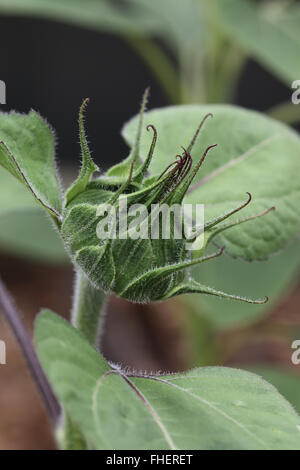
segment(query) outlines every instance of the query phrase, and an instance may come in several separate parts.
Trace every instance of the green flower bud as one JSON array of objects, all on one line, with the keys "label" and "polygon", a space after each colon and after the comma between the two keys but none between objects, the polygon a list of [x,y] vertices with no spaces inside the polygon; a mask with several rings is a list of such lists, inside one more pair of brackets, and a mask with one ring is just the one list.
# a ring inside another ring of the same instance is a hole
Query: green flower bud
[{"label": "green flower bud", "polygon": [[[190,277],[189,272],[194,265],[211,260],[222,255],[225,247],[213,254],[205,255],[206,249],[216,235],[238,223],[246,222],[249,218],[231,224],[223,222],[250,203],[252,197],[249,193],[246,202],[215,219],[197,227],[194,221],[185,217],[183,204],[186,193],[209,152],[216,144],[208,146],[199,162],[193,165],[192,158],[192,149],[203,125],[211,114],[205,115],[189,145],[160,175],[148,175],[148,168],[154,153],[158,133],[153,125],[147,126],[147,130],[153,132],[153,137],[147,158],[143,163],[139,157],[139,146],[143,120],[143,116],[148,94],[147,89],[143,100],[135,144],[128,158],[113,167],[104,175],[90,181],[92,175],[97,169],[91,158],[83,126],[83,112],[87,99],[81,107],[79,116],[80,138],[82,153],[82,168],[79,176],[66,194],[66,206],[61,231],[63,239],[76,266],[80,268],[95,286],[131,301],[140,303],[164,300],[183,293],[204,293],[254,303],[263,303],[268,300],[251,300],[224,293],[199,284]],[[253,217],[265,215],[268,211]]]}]

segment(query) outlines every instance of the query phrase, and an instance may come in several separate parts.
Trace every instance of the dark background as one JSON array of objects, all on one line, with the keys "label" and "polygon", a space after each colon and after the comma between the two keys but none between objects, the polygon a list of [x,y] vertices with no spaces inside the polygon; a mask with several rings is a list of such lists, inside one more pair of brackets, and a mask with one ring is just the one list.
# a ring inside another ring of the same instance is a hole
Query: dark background
[{"label": "dark background", "polygon": [[[130,118],[137,113],[144,89],[151,84],[151,96],[149,108],[159,107],[169,104],[155,79],[137,55],[118,37],[45,20],[24,18],[0,17],[0,31],[1,57],[0,79],[6,82],[7,104],[0,107],[4,112],[12,109],[22,112],[27,112],[32,108],[36,110],[51,123],[56,130],[58,141],[57,152],[61,163],[78,164],[79,154],[77,119],[79,106],[84,98],[90,97],[91,101],[86,116],[88,135],[93,156],[98,164],[107,167],[119,161],[127,155],[127,148],[120,135],[121,126]],[[263,111],[282,101],[290,99],[291,91],[255,63],[250,60],[244,69],[235,102],[242,106]]]}]

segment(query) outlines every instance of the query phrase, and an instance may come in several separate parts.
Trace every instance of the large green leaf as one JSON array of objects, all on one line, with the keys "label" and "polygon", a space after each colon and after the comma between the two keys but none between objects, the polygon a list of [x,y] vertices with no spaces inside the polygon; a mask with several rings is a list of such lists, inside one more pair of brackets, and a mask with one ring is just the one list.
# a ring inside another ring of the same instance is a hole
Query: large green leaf
[{"label": "large green leaf", "polygon": [[83,338],[80,334],[64,320],[50,312],[45,311],[38,318],[36,323],[35,340],[41,362],[55,391],[72,420],[78,425],[92,447],[99,449],[300,449],[300,419],[288,402],[273,387],[256,375],[244,371],[220,367],[199,368],[183,374],[142,376],[126,373],[119,368],[112,368]]},{"label": "large green leaf", "polygon": [[193,269],[193,276],[197,281],[208,285],[212,285],[218,289],[222,289],[226,292],[238,292],[240,295],[261,298],[268,294],[269,302],[261,305],[238,302],[225,302],[211,296],[198,295],[184,296],[181,301],[191,303],[196,314],[208,316],[215,327],[222,329],[241,326],[253,323],[275,307],[282,297],[288,294],[300,271],[300,244],[297,240],[265,262],[254,261],[250,264],[242,260],[234,260],[226,255],[205,266],[200,265]]},{"label": "large green leaf", "polygon": [[[231,221],[262,212],[272,206],[276,206],[276,210],[259,219],[250,221],[225,231],[216,239],[220,245],[225,245],[227,252],[234,256],[249,260],[266,258],[286,245],[288,241],[300,232],[300,180],[297,176],[300,172],[300,140],[297,134],[286,126],[259,113],[228,105],[191,105],[169,107],[148,112],[145,116],[145,125],[152,124],[158,129],[158,140],[150,170],[153,174],[159,174],[182,151],[181,146],[187,147],[199,123],[206,113],[213,112],[214,118],[207,122],[192,152],[194,162],[198,161],[207,147],[212,144],[219,144],[209,154],[195,179],[197,186],[184,201],[188,203],[205,203],[205,221],[229,211],[247,200],[246,191],[250,192],[253,198],[252,203],[237,216],[232,216]],[[123,128],[123,136],[130,146],[133,145],[137,121],[136,116]],[[148,132],[144,132],[141,141],[141,157],[145,158],[149,149],[151,137]]]},{"label": "large green leaf", "polygon": [[280,5],[276,2],[268,2],[264,5],[248,0],[219,0],[218,2],[220,13],[220,24],[231,37],[232,40],[237,42],[248,54],[259,61],[264,67],[268,68],[290,86],[293,81],[300,77],[300,63],[299,59],[300,39],[300,7],[295,3],[288,8],[282,4]]},{"label": "large green leaf", "polygon": [[67,256],[60,238],[49,218],[43,209],[38,206],[29,191],[15,178],[2,168],[0,168],[0,251],[20,256],[39,261],[54,263],[67,261]]},{"label": "large green leaf", "polygon": [[59,185],[56,175],[54,157],[54,136],[50,128],[36,112],[32,111],[27,115],[23,115],[13,112],[0,114],[0,165],[25,185],[39,203],[53,215],[59,218],[62,204]]}]

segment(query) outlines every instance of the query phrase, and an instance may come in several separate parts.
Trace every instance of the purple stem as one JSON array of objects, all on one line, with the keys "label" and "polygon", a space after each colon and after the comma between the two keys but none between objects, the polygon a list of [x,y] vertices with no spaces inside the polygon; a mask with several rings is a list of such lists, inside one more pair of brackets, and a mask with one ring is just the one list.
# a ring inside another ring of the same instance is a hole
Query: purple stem
[{"label": "purple stem", "polygon": [[30,337],[9,293],[0,278],[0,307],[17,340],[26,360],[27,364],[32,375],[40,392],[46,408],[53,423],[56,423],[60,412],[60,406],[43,371],[34,348]]}]

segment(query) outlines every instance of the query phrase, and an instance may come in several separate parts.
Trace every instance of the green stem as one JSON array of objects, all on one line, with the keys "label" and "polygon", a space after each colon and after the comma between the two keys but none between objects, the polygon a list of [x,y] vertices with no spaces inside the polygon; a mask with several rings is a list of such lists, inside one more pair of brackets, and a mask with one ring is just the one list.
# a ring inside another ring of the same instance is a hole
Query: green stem
[{"label": "green stem", "polygon": [[128,36],[124,36],[125,41],[134,49],[147,65],[160,84],[168,99],[172,104],[176,104],[180,103],[181,86],[179,74],[167,55],[159,45],[155,41],[145,37],[126,35]]},{"label": "green stem", "polygon": [[[103,312],[105,308],[107,296],[103,291],[96,289],[84,275],[79,271],[77,271],[74,293],[72,313],[72,325],[76,327],[92,346],[97,347],[101,333],[101,328],[103,320]],[[73,422],[68,414],[64,414],[61,425],[57,431],[57,438],[61,447],[66,450],[83,450],[88,448],[88,444],[76,424]]]},{"label": "green stem", "polygon": [[100,290],[95,288],[86,277],[81,272],[77,272],[76,275],[75,290],[73,302],[72,317],[72,323],[74,327],[78,329],[93,346],[98,346],[98,342],[101,332],[100,330],[103,319],[101,315],[105,307],[107,295]]},{"label": "green stem", "polygon": [[237,88],[237,84],[244,66],[246,58],[242,51],[233,44],[229,42],[224,41],[222,49],[219,56],[219,65],[218,70],[215,74],[214,89],[216,92],[213,97],[213,101],[218,103],[221,102],[233,102],[235,99],[235,95]]},{"label": "green stem", "polygon": [[205,23],[207,26],[207,37],[209,38],[205,49],[205,54],[203,67],[206,86],[206,102],[211,103],[229,102],[233,100],[237,82],[239,78],[245,62],[245,55],[236,45],[232,40],[228,39],[227,34],[223,32],[222,23],[219,17],[219,10],[218,1],[214,0],[203,0]]}]

